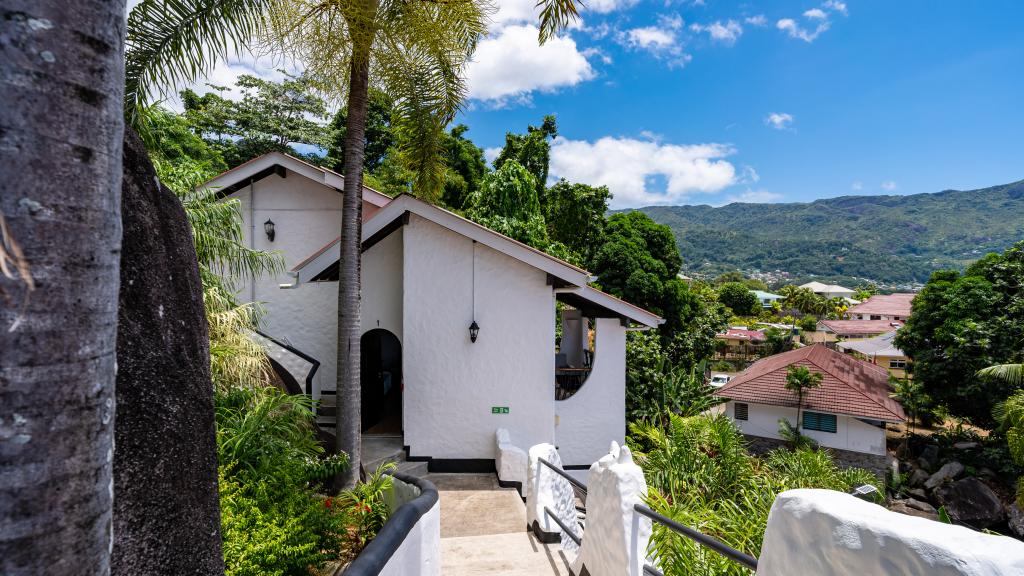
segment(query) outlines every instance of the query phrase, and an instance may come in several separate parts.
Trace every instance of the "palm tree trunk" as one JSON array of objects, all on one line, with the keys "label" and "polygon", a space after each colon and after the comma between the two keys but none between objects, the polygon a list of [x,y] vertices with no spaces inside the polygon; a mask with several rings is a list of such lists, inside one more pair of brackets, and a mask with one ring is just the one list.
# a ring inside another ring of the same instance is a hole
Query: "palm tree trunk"
[{"label": "palm tree trunk", "polygon": [[0,244],[0,252],[17,259],[14,243],[19,245],[35,287],[31,292],[27,280],[0,277],[0,461],[4,462],[0,490],[0,574],[108,574],[112,536],[112,483],[116,337],[121,235],[120,198],[122,166],[125,0],[7,0],[0,4],[0,183],[0,209],[10,236]]},{"label": "palm tree trunk", "polygon": [[360,303],[362,196],[362,167],[365,149],[364,139],[367,110],[369,79],[369,53],[368,49],[356,51],[351,63],[345,143],[345,175],[341,230],[338,305],[339,324],[338,331],[336,401],[336,435],[335,451],[348,454],[350,465],[334,482],[339,489],[353,487],[358,479],[361,462]]}]

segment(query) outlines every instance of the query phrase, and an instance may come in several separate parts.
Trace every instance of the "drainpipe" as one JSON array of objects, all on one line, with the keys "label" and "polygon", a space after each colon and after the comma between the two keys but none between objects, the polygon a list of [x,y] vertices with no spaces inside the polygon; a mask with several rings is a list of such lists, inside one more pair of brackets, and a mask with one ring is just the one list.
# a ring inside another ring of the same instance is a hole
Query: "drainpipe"
[{"label": "drainpipe", "polygon": [[[255,234],[256,230],[255,223],[255,203],[254,184],[251,178],[250,181],[250,224],[249,247],[251,250],[255,250]],[[256,302],[255,291],[255,285],[256,277],[254,275],[250,277],[250,302]]]}]

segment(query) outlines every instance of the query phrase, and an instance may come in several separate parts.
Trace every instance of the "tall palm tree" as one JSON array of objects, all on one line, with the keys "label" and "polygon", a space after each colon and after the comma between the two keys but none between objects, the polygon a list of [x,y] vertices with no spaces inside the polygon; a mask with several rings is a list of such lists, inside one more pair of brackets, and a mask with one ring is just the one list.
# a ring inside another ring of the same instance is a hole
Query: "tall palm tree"
[{"label": "tall palm tree", "polygon": [[71,3],[60,0],[7,0],[0,4],[0,140],[0,348],[0,459],[4,470],[0,491],[0,574],[105,573],[110,569],[116,335],[121,235],[120,198],[121,176],[124,0],[93,0]]},{"label": "tall palm tree", "polygon": [[812,372],[806,366],[800,365],[792,365],[787,370],[786,382],[784,387],[788,390],[796,393],[798,397],[797,412],[797,422],[795,427],[797,438],[800,438],[802,427],[802,410],[803,398],[807,390],[816,388],[821,385],[823,378],[823,374],[819,372]]}]

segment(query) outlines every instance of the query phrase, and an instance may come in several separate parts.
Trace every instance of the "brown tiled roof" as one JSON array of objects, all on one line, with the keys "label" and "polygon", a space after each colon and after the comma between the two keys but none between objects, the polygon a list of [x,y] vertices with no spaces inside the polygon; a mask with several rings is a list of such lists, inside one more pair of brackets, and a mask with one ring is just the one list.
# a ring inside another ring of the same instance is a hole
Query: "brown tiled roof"
[{"label": "brown tiled roof", "polygon": [[897,329],[902,326],[902,322],[898,321],[884,320],[823,320],[818,323],[839,336],[866,336],[883,334]]},{"label": "brown tiled roof", "polygon": [[848,309],[846,314],[862,314],[891,315],[904,317],[908,317],[911,313],[911,302],[916,295],[913,293],[896,293],[887,295],[876,295],[872,296],[863,302]]},{"label": "brown tiled roof", "polygon": [[762,341],[766,340],[766,335],[761,331],[742,329],[729,329],[722,333],[716,334],[716,338],[724,339],[748,340],[753,341]]},{"label": "brown tiled roof", "polygon": [[884,368],[832,350],[821,344],[817,344],[765,358],[757,362],[715,393],[720,397],[752,403],[796,407],[796,394],[785,389],[787,370],[790,365],[806,365],[810,371],[824,374],[821,386],[804,392],[804,409],[886,421],[905,421],[905,414],[900,404],[889,396],[888,373]]}]

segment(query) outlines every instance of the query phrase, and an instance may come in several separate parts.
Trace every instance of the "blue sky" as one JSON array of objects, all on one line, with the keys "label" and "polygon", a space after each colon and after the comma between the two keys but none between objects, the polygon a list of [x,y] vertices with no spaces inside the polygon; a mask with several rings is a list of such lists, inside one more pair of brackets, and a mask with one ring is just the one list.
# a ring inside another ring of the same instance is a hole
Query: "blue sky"
[{"label": "blue sky", "polygon": [[907,194],[982,187],[1024,179],[1024,38],[1018,28],[1024,17],[1024,2],[965,1],[726,2],[595,0],[589,3],[581,24],[544,49],[532,46],[531,1],[501,0],[495,23],[468,72],[472,98],[460,120],[470,126],[469,136],[485,149],[501,146],[506,130],[520,131],[546,114],[557,114],[560,137],[555,143],[552,173],[574,180],[611,186],[617,207],[687,203],[723,204],[732,201],[803,201],[850,194]]},{"label": "blue sky", "polygon": [[[492,25],[466,72],[470,98],[458,121],[470,126],[469,136],[493,157],[508,131],[521,132],[547,114],[557,114],[560,135],[553,145],[551,175],[612,188],[614,208],[662,204],[805,201],[850,194],[908,194],[999,185],[1024,178],[1024,39],[1024,2],[1015,0],[827,0],[752,2],[717,0],[586,0],[581,22],[541,47],[537,45],[535,0],[496,0]],[[279,79],[282,63],[249,58],[217,66],[208,81],[229,87],[241,72]]]}]

